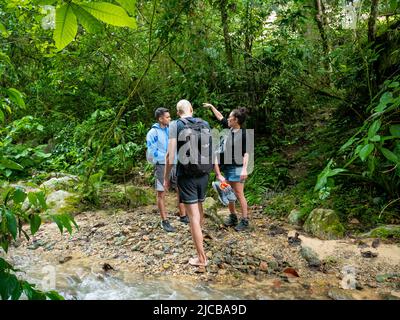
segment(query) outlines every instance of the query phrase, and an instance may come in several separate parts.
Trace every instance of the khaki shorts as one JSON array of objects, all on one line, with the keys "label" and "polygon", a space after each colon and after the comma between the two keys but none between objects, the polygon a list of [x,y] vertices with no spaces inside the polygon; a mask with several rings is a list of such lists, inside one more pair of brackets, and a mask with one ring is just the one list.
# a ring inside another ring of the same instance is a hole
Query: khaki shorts
[{"label": "khaki shorts", "polygon": [[[163,182],[164,184],[164,175],[165,165],[163,164],[156,164],[154,169],[155,175],[155,187],[156,191],[164,191]],[[176,169],[176,165],[173,165],[170,175],[170,179],[171,189],[176,189],[177,187]]]}]

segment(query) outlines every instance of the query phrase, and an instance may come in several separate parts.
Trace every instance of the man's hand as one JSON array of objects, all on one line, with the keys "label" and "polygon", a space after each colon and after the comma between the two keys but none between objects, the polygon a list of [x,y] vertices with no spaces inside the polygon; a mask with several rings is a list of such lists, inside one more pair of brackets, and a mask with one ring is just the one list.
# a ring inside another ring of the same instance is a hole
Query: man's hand
[{"label": "man's hand", "polygon": [[164,176],[164,185],[163,183],[164,191],[167,192],[168,192],[170,187],[170,180],[165,178]]},{"label": "man's hand", "polygon": [[242,171],[241,175],[240,176],[240,181],[244,182],[247,178],[248,176],[247,171]]},{"label": "man's hand", "polygon": [[213,107],[213,105],[208,103],[203,103],[203,107],[205,108],[209,108]]}]

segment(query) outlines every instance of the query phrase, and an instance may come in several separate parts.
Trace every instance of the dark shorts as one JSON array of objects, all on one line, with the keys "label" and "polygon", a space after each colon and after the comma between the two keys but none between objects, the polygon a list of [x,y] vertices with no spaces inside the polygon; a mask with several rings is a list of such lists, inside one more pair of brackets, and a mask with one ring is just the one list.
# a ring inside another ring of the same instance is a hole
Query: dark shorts
[{"label": "dark shorts", "polygon": [[[155,187],[156,191],[164,191],[163,182],[164,184],[164,175],[165,165],[163,164],[156,164],[155,167]],[[176,189],[176,166],[175,164],[172,168],[170,175],[170,179],[171,187],[172,189]]]},{"label": "dark shorts", "polygon": [[202,176],[198,177],[187,176],[183,175],[177,177],[178,186],[179,190],[180,202],[187,204],[192,204],[205,201],[209,175],[207,174]]}]

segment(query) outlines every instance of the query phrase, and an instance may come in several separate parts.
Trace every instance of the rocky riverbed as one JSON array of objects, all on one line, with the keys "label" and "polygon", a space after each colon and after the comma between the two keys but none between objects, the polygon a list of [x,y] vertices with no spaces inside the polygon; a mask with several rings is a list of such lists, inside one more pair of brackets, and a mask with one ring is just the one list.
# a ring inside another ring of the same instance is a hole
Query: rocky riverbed
[{"label": "rocky riverbed", "polygon": [[[210,263],[207,268],[196,268],[188,265],[188,259],[196,254],[188,226],[180,222],[174,211],[172,195],[168,198],[170,221],[178,232],[166,233],[160,227],[160,218],[154,206],[146,206],[126,211],[120,210],[86,211],[75,216],[79,228],[70,235],[65,232],[61,234],[54,222],[43,225],[32,240],[19,239],[11,249],[9,259],[17,264],[19,259],[30,259],[34,263],[49,264],[59,269],[84,267],[100,277],[115,275],[127,281],[139,275],[148,279],[171,279],[196,284],[206,283],[213,286],[233,290],[240,288],[245,293],[242,298],[259,299],[400,299],[400,244],[371,238],[361,239],[322,240],[308,236],[300,229],[281,221],[271,219],[255,206],[251,211],[251,227],[249,231],[239,233],[229,228],[223,228],[207,218],[204,229],[206,250]],[[223,217],[229,214],[225,208],[220,208],[217,213]]]}]

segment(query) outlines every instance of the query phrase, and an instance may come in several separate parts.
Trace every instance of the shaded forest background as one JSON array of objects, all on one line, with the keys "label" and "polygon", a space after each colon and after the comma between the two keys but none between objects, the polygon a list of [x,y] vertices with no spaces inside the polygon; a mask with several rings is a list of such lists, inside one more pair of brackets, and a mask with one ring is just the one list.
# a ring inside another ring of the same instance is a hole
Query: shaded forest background
[{"label": "shaded forest background", "polygon": [[32,179],[32,183],[40,183],[51,172],[66,172],[80,176],[82,180],[81,190],[86,202],[102,206],[102,186],[112,183],[152,185],[152,168],[145,160],[145,136],[154,121],[154,110],[158,107],[170,108],[174,117],[176,102],[183,98],[191,101],[197,115],[217,125],[208,110],[200,108],[203,102],[211,102],[225,114],[239,106],[248,107],[250,114],[246,127],[256,129],[255,169],[245,186],[249,204],[262,206],[267,214],[284,217],[294,208],[298,208],[304,217],[316,207],[336,209],[345,223],[356,217],[366,229],[379,223],[398,223],[400,204],[400,78],[400,6],[398,1],[255,0],[103,1],[121,5],[136,22],[131,28],[114,26],[77,13],[79,26],[71,43],[55,46],[50,20],[43,20],[52,10],[45,11],[43,5],[74,5],[71,1],[0,0],[0,178],[3,184],[22,179]]}]

